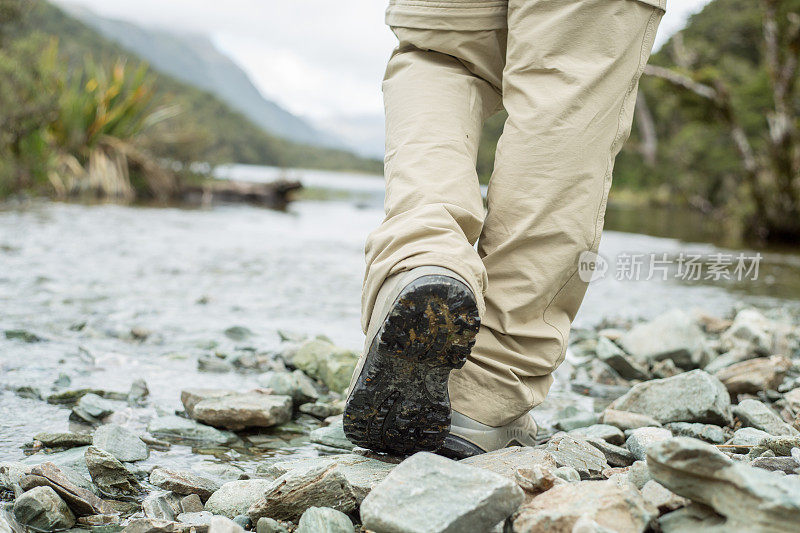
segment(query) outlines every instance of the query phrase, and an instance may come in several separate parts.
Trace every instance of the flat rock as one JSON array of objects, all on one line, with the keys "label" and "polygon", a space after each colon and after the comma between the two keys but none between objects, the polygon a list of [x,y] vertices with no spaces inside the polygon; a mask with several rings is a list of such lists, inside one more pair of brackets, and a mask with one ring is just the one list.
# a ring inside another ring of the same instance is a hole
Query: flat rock
[{"label": "flat rock", "polygon": [[725,443],[727,444],[741,446],[756,446],[765,438],[769,437],[771,435],[764,431],[754,428],[744,427],[735,431],[732,438]]},{"label": "flat rock", "polygon": [[63,499],[77,516],[100,515],[109,515],[114,514],[114,510],[109,504],[98,497],[91,491],[76,484],[68,478],[68,476],[52,463],[44,463],[31,468],[29,475],[24,476],[20,481],[21,487],[25,490],[30,490],[35,487],[42,486],[49,486]]},{"label": "flat rock", "polygon": [[768,436],[764,437],[758,442],[758,446],[771,451],[778,456],[791,456],[792,448],[800,448],[800,436],[794,435],[796,436]]},{"label": "flat rock", "polygon": [[601,414],[599,419],[602,424],[614,426],[623,431],[636,428],[653,426],[658,427],[662,426],[661,422],[648,415],[644,414],[607,408]]},{"label": "flat rock", "polygon": [[19,483],[22,478],[30,472],[30,466],[19,462],[0,462],[0,489],[13,492],[15,497],[17,497],[24,492]]},{"label": "flat rock", "polygon": [[50,532],[68,529],[74,526],[76,521],[75,517],[67,505],[50,486],[40,486],[26,492],[16,499],[13,508],[14,517],[20,523],[31,529],[44,532]]},{"label": "flat rock", "polygon": [[52,463],[62,469],[66,467],[76,471],[82,475],[88,478],[89,474],[85,458],[85,454],[89,447],[83,446],[54,453],[38,453],[21,459],[20,463],[31,466],[33,466],[47,462]]},{"label": "flat rock", "polygon": [[630,451],[623,447],[612,444],[605,440],[597,438],[587,438],[585,441],[603,453],[608,464],[613,467],[625,467],[630,465],[636,460]]},{"label": "flat rock", "polygon": [[791,457],[757,457],[749,464],[754,467],[770,471],[780,471],[789,474],[796,474],[800,466],[800,464]]},{"label": "flat rock", "polygon": [[582,479],[599,478],[603,471],[609,467],[604,454],[599,450],[584,440],[576,439],[566,434],[556,434],[546,445],[544,449],[553,456],[558,467],[569,466],[577,470]]},{"label": "flat rock", "polygon": [[744,426],[752,427],[766,432],[772,435],[797,435],[798,431],[778,416],[775,412],[762,402],[751,399],[745,399],[735,406],[733,411],[736,417],[741,421]]},{"label": "flat rock", "polygon": [[327,426],[318,428],[310,432],[309,438],[312,443],[319,444],[327,447],[350,451],[356,446],[345,437],[342,421]]},{"label": "flat rock", "polygon": [[649,363],[670,359],[679,367],[687,369],[701,367],[705,365],[708,350],[703,332],[691,315],[678,309],[663,314],[649,322],[636,325],[619,339],[621,347],[639,361]]},{"label": "flat rock", "polygon": [[341,470],[335,463],[295,468],[275,480],[260,499],[249,508],[247,513],[253,523],[257,523],[258,519],[265,516],[280,520],[297,520],[309,508],[315,506],[331,507],[346,513],[354,511],[358,507],[359,498]]},{"label": "flat rock", "polygon": [[222,483],[248,478],[244,470],[237,466],[226,463],[210,461],[203,461],[192,465],[191,469],[200,475],[217,480]]},{"label": "flat rock", "polygon": [[98,448],[106,451],[110,453],[120,461],[127,462],[132,462],[146,460],[149,456],[149,452],[146,444],[135,433],[124,427],[114,424],[109,424],[98,427],[95,432],[93,438],[93,445]]},{"label": "flat rock", "polygon": [[351,487],[359,504],[375,485],[383,481],[396,464],[354,454],[337,455],[307,458],[278,462],[261,471],[263,474],[277,478],[297,468],[306,468],[335,465]]},{"label": "flat rock", "polygon": [[76,433],[70,432],[41,432],[34,436],[34,440],[41,442],[45,447],[52,448],[61,448],[66,449],[91,445],[93,439],[91,434]]},{"label": "flat rock", "polygon": [[187,389],[181,391],[180,399],[188,416],[194,418],[194,406],[198,403],[205,400],[210,399],[220,398],[237,394],[241,391],[229,389],[199,388]]},{"label": "flat rock", "polygon": [[505,448],[467,458],[460,461],[461,463],[491,471],[513,481],[516,475],[517,470],[521,468],[531,468],[537,465],[554,472],[559,466],[554,456],[543,448],[525,447],[518,446]]},{"label": "flat rock", "polygon": [[718,513],[733,521],[748,524],[748,530],[764,532],[782,532],[794,530],[800,521],[800,480],[794,476],[779,477],[771,473],[730,459],[712,446],[693,439],[680,437],[666,440],[655,444],[649,448],[647,458],[648,466],[654,479],[674,493],[711,507]]},{"label": "flat rock", "polygon": [[647,450],[654,444],[671,438],[672,434],[668,429],[662,428],[651,428],[639,428],[632,431],[626,442],[626,446],[633,456],[638,460],[644,460],[647,455]]},{"label": "flat rock", "polygon": [[728,425],[731,421],[731,413],[730,396],[722,383],[715,377],[701,370],[695,370],[672,377],[654,380],[637,384],[627,393],[613,402],[609,408],[646,414],[663,423],[676,422],[694,422],[721,425]]},{"label": "flat rock", "polygon": [[273,480],[259,479],[231,481],[224,484],[208,498],[205,504],[205,510],[217,515],[221,515],[232,519],[239,515],[246,514],[248,509],[256,502],[263,497],[268,488],[272,485]]},{"label": "flat rock", "polygon": [[133,474],[112,455],[91,445],[86,451],[85,457],[87,466],[92,479],[102,494],[112,498],[124,498],[136,495],[140,491],[140,487]]},{"label": "flat rock", "polygon": [[305,511],[300,519],[296,533],[354,533],[354,526],[348,516],[334,509],[327,508],[312,507]]},{"label": "flat rock", "polygon": [[152,434],[157,436],[210,444],[223,445],[229,444],[235,442],[238,438],[235,434],[229,431],[222,431],[196,421],[173,415],[156,417],[152,419],[148,426],[148,431]]},{"label": "flat rock", "polygon": [[675,494],[654,480],[650,480],[642,487],[641,492],[644,499],[662,513],[672,511],[690,504],[691,501]]},{"label": "flat rock", "polygon": [[792,362],[784,356],[777,355],[770,357],[758,358],[736,363],[716,372],[716,376],[721,380],[731,394],[753,394],[767,390],[776,390],[792,367]]},{"label": "flat rock", "polygon": [[723,444],[728,440],[728,436],[723,428],[715,425],[695,423],[679,422],[666,424],[666,428],[670,430],[673,435],[696,438],[714,444]]},{"label": "flat rock", "polygon": [[142,502],[142,509],[146,517],[151,519],[171,521],[175,521],[177,515],[183,512],[183,508],[180,496],[169,491],[160,491],[149,494]]},{"label": "flat rock", "polygon": [[601,481],[585,481],[557,486],[538,496],[520,508],[514,519],[513,525],[515,533],[535,533],[584,531],[575,528],[579,521],[588,519],[605,529],[589,529],[588,531],[644,532],[650,520],[657,516],[657,510],[645,500],[636,488],[626,482],[610,479]]},{"label": "flat rock", "polygon": [[625,441],[625,437],[623,431],[613,425],[603,424],[596,424],[587,427],[579,428],[569,431],[568,434],[576,438],[588,439],[593,438],[601,439],[615,445],[622,445]]},{"label": "flat rock", "polygon": [[115,411],[116,407],[115,403],[96,394],[89,393],[82,396],[73,409],[73,414],[80,419],[92,424],[97,424],[103,418],[111,414]]},{"label": "flat rock", "polygon": [[207,532],[210,525],[210,523],[214,516],[212,513],[205,511],[201,511],[197,512],[187,512],[179,514],[175,519],[179,522],[194,527],[197,533],[202,533]]},{"label": "flat rock", "polygon": [[214,516],[209,523],[209,529],[208,533],[244,533],[244,529],[235,522],[224,517],[218,516]]},{"label": "flat rock", "polygon": [[469,533],[488,530],[514,513],[523,500],[523,492],[515,483],[500,475],[425,452],[420,452],[403,461],[363,500],[360,512],[365,529],[384,532]]},{"label": "flat rock", "polygon": [[286,396],[266,394],[258,391],[246,392],[204,399],[194,404],[191,410],[193,418],[201,422],[213,426],[233,430],[240,430],[250,427],[270,427],[288,422],[291,418],[292,412],[292,401],[290,397]]},{"label": "flat rock", "polygon": [[720,345],[726,351],[736,348],[742,351],[763,355],[767,355],[771,352],[773,343],[773,326],[765,316],[755,309],[744,309],[738,312],[732,324],[720,337]]},{"label": "flat rock", "polygon": [[202,501],[206,501],[220,486],[217,482],[200,476],[190,471],[170,469],[161,467],[157,467],[151,473],[149,479],[150,483],[160,488],[174,492],[181,495],[197,494]]},{"label": "flat rock", "polygon": [[710,508],[701,504],[693,503],[683,508],[665,514],[657,521],[663,533],[691,533],[695,532],[712,533],[729,533],[735,531],[748,531],[749,523],[738,524],[716,513]]}]

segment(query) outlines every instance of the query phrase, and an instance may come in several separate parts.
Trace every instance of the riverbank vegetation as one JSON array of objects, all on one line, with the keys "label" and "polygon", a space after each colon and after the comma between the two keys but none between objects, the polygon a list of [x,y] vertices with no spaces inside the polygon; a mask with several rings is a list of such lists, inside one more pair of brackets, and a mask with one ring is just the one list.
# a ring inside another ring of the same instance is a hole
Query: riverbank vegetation
[{"label": "riverbank vegetation", "polygon": [[145,63],[43,0],[0,0],[0,197],[20,191],[64,197],[86,194],[123,200],[138,198],[173,199],[185,184],[202,179],[212,164],[227,162],[378,172],[381,163],[361,158],[344,151],[302,145],[269,135],[214,97],[150,69]]},{"label": "riverbank vegetation", "polygon": [[[615,164],[613,195],[640,196],[659,204],[693,208],[708,215],[710,221],[737,240],[740,236],[754,243],[797,243],[800,237],[800,92],[797,86],[800,45],[800,0],[714,0],[690,19],[685,29],[675,35],[653,56],[641,82],[633,132]],[[504,116],[497,116],[487,123],[478,164],[483,179],[488,179],[493,163],[494,147],[501,132]]]}]

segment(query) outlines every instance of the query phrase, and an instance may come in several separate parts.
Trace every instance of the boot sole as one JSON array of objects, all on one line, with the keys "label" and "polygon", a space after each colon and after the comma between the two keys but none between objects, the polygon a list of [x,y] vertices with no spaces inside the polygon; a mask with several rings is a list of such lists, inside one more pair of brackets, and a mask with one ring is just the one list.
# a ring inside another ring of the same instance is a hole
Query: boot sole
[{"label": "boot sole", "polygon": [[353,444],[376,451],[404,455],[419,451],[434,451],[440,448],[449,432],[451,414],[448,390],[449,371],[463,367],[474,344],[480,323],[475,297],[468,287],[456,279],[440,275],[427,275],[414,280],[399,294],[370,347],[363,367],[348,399],[343,419],[345,435]]}]

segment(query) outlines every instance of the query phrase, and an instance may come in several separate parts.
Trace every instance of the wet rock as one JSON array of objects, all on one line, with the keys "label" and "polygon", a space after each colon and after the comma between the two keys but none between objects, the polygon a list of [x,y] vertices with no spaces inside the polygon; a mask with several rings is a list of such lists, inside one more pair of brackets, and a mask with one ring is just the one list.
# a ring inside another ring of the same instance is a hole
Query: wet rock
[{"label": "wet rock", "polygon": [[754,459],[750,464],[751,466],[769,471],[780,471],[789,474],[795,474],[800,466],[792,457],[763,457],[763,456]]},{"label": "wet rock", "polygon": [[633,456],[638,460],[645,460],[647,451],[653,444],[672,438],[672,434],[668,429],[660,428],[651,428],[639,428],[632,431],[626,442],[626,446]]},{"label": "wet rock", "polygon": [[613,467],[623,467],[631,465],[635,459],[631,452],[623,447],[614,445],[602,439],[596,438],[586,438],[586,442],[602,452],[608,464]]},{"label": "wet rock", "polygon": [[224,359],[215,355],[206,355],[198,357],[197,368],[199,372],[218,373],[227,373],[233,371],[233,365]]},{"label": "wet rock", "polygon": [[85,458],[85,454],[88,446],[73,448],[60,452],[50,454],[42,453],[38,453],[27,457],[21,460],[21,463],[32,466],[48,462],[52,463],[57,467],[61,469],[69,468],[88,478],[89,474]]},{"label": "wet rock", "polygon": [[89,393],[82,396],[73,408],[72,413],[81,420],[93,424],[99,424],[101,419],[111,414],[115,411],[115,404],[111,401],[101,397],[93,393]]},{"label": "wet rock", "polygon": [[292,407],[292,399],[287,396],[266,394],[258,391],[252,391],[245,393],[234,393],[222,396],[209,397],[191,405],[187,410],[193,418],[203,423],[231,430],[240,430],[250,427],[269,427],[291,421]]},{"label": "wet rock", "polygon": [[196,388],[198,389],[186,389],[181,391],[180,399],[188,416],[194,418],[194,406],[202,401],[212,399],[222,398],[233,395],[238,394],[239,391],[228,389]]},{"label": "wet rock", "polygon": [[354,526],[348,516],[334,509],[328,508],[311,507],[303,513],[295,533],[354,533]]},{"label": "wet rock", "polygon": [[49,532],[65,530],[75,525],[75,517],[67,505],[51,487],[41,486],[30,490],[21,495],[15,502],[13,508],[14,517],[20,523],[35,531]]},{"label": "wet rock", "polygon": [[173,521],[176,519],[177,515],[183,512],[183,508],[180,496],[168,491],[155,492],[148,495],[142,502],[142,509],[146,517],[151,519]]},{"label": "wet rock", "polygon": [[110,453],[120,461],[130,462],[143,461],[149,457],[149,452],[146,444],[134,433],[128,429],[118,425],[112,424],[97,427],[93,437],[93,445],[98,448],[106,451]]},{"label": "wet rock", "polygon": [[218,480],[222,483],[244,479],[248,477],[242,469],[237,466],[226,463],[221,463],[209,461],[201,461],[203,462],[193,464],[191,469],[202,476]]},{"label": "wet rock", "polygon": [[666,424],[666,428],[670,430],[673,435],[696,438],[714,444],[724,444],[728,438],[727,434],[721,427],[708,424],[678,422]]},{"label": "wet rock", "polygon": [[146,399],[149,395],[149,389],[144,379],[139,378],[133,381],[127,396],[127,401],[134,405],[143,405]]},{"label": "wet rock", "polygon": [[656,427],[661,427],[662,425],[658,420],[648,415],[626,411],[611,409],[605,409],[600,416],[600,422],[604,424],[616,427],[623,431],[636,428],[653,426]]},{"label": "wet rock", "polygon": [[22,477],[19,482],[21,487],[25,490],[30,490],[36,487],[49,486],[63,499],[77,516],[98,515],[109,515],[114,514],[114,509],[106,502],[97,497],[93,492],[76,484],[60,469],[51,463],[44,463],[31,468],[29,475]]},{"label": "wet rock", "polygon": [[122,533],[189,533],[189,527],[183,526],[177,522],[150,518],[136,518],[130,520],[122,531]]},{"label": "wet rock", "polygon": [[300,406],[298,410],[302,413],[305,413],[320,419],[325,419],[329,417],[343,414],[345,405],[343,401],[336,401],[334,402],[326,403],[322,402],[306,403]]},{"label": "wet rock", "polygon": [[324,464],[307,467],[301,467],[294,469],[275,480],[260,499],[250,507],[247,513],[252,522],[257,522],[259,518],[266,516],[281,520],[297,520],[305,510],[313,506],[321,506],[330,507],[348,513],[356,509],[359,499],[343,474],[336,464]]},{"label": "wet rock", "polygon": [[244,529],[233,521],[220,516],[215,516],[210,521],[208,533],[244,533]]},{"label": "wet rock", "polygon": [[641,492],[644,499],[662,513],[672,511],[690,504],[691,501],[675,494],[654,480],[650,480],[642,487]]},{"label": "wet rock", "polygon": [[41,442],[45,447],[52,448],[59,448],[68,449],[92,444],[92,434],[86,434],[67,432],[57,433],[43,432],[35,435],[34,440]]},{"label": "wet rock", "polygon": [[771,473],[731,460],[712,446],[690,438],[674,438],[652,445],[648,451],[648,466],[655,480],[676,494],[711,507],[718,513],[734,521],[749,525],[747,530],[769,532],[792,531],[800,521],[800,480],[792,476],[778,477]]},{"label": "wet rock", "polygon": [[654,380],[637,384],[626,394],[612,403],[609,407],[613,409],[628,411],[650,415],[662,423],[675,422],[695,422],[722,425],[728,425],[731,420],[730,396],[722,383],[715,377],[701,370],[694,370],[669,378]]},{"label": "wet rock", "polygon": [[28,474],[31,467],[20,462],[0,462],[0,493],[4,490],[9,491],[14,493],[15,497],[18,496],[24,492],[19,483],[22,477]]},{"label": "wet rock", "polygon": [[87,466],[92,479],[102,494],[112,498],[125,498],[135,495],[139,492],[140,487],[134,476],[112,454],[92,446],[86,450],[85,457]]},{"label": "wet rock", "polygon": [[342,422],[338,423],[316,429],[310,432],[309,436],[310,442],[331,448],[350,451],[355,447],[346,437],[344,433]]},{"label": "wet rock", "polygon": [[625,482],[610,479],[602,481],[587,481],[557,486],[535,498],[520,508],[514,519],[513,525],[515,533],[542,533],[554,531],[573,532],[579,520],[590,520],[605,529],[600,531],[644,532],[650,520],[657,516],[657,510],[645,500],[636,488]]},{"label": "wet rock", "polygon": [[237,341],[243,341],[252,336],[253,332],[246,327],[237,325],[227,328],[224,332],[225,336],[232,340]]},{"label": "wet rock", "polygon": [[148,425],[148,430],[151,434],[167,438],[175,438],[204,443],[222,445],[229,444],[236,441],[238,438],[235,434],[228,431],[222,431],[201,423],[191,420],[173,415],[155,417]]},{"label": "wet rock", "polygon": [[772,349],[772,323],[759,312],[753,309],[745,309],[738,312],[731,327],[720,336],[720,346],[726,351],[736,348],[744,352],[750,352],[762,355],[768,355]]},{"label": "wet rock", "polygon": [[120,522],[120,518],[118,514],[113,514],[109,515],[90,515],[77,518],[77,526],[84,526],[92,528],[107,526],[117,526]]},{"label": "wet rock", "polygon": [[266,475],[277,478],[296,468],[308,468],[333,464],[337,467],[352,488],[358,502],[360,503],[373,487],[385,479],[389,472],[395,467],[397,463],[389,462],[354,454],[342,454],[340,455],[326,456],[300,459],[276,463],[261,471]]},{"label": "wet rock", "polygon": [[624,443],[625,439],[624,433],[618,428],[614,426],[606,424],[596,424],[591,426],[575,429],[568,432],[569,435],[576,438],[589,439],[594,438],[601,439],[611,444],[620,445]]},{"label": "wet rock", "polygon": [[792,362],[784,356],[776,355],[776,356],[754,359],[734,364],[719,371],[715,374],[723,383],[731,394],[754,394],[760,391],[769,390],[776,390],[792,367]]},{"label": "wet rock", "polygon": [[269,372],[262,374],[258,377],[258,383],[263,387],[271,389],[276,394],[290,396],[297,405],[315,401],[319,398],[319,394],[313,381],[303,372],[297,369],[293,372]]},{"label": "wet rock", "polygon": [[582,479],[599,478],[604,470],[609,468],[604,453],[585,441],[576,439],[566,434],[556,434],[547,444],[544,449],[552,455],[558,467],[569,466],[576,469],[579,473]]},{"label": "wet rock", "polygon": [[795,435],[799,432],[784,421],[764,403],[751,399],[745,399],[736,406],[733,411],[737,418],[746,426],[762,430],[772,435]]},{"label": "wet rock", "polygon": [[304,342],[289,358],[289,362],[294,366],[308,375],[321,381],[332,390],[343,393],[347,388],[358,360],[358,354],[349,350],[340,349],[326,340],[317,338]]},{"label": "wet rock", "polygon": [[604,337],[600,337],[597,342],[596,351],[597,357],[617,372],[622,377],[629,380],[648,380],[649,376],[645,366],[638,362],[628,358],[624,351],[610,340]]},{"label": "wet rock", "polygon": [[558,467],[555,457],[542,448],[524,447],[510,447],[463,459],[461,463],[491,471],[511,480],[515,480],[516,471],[521,468],[531,468],[537,465],[554,472]]},{"label": "wet rock", "polygon": [[365,529],[380,531],[427,532],[462,532],[487,531],[512,514],[523,501],[523,492],[515,483],[500,475],[425,452],[420,452],[405,460],[392,471],[387,478],[372,490],[361,505],[361,516]]},{"label": "wet rock", "polygon": [[267,517],[263,517],[258,520],[256,528],[256,533],[289,533],[288,529],[277,521]]},{"label": "wet rock", "polygon": [[44,339],[33,333],[29,331],[20,329],[12,329],[8,330],[5,330],[5,337],[10,340],[19,340],[26,343],[33,343],[42,342]]},{"label": "wet rock", "polygon": [[239,515],[246,514],[250,507],[265,495],[267,490],[272,484],[273,480],[258,479],[231,481],[224,484],[209,497],[205,504],[205,510],[217,515],[222,515],[232,519]]},{"label": "wet rock", "polygon": [[702,367],[708,362],[708,350],[703,332],[694,320],[691,315],[681,310],[676,309],[668,312],[647,323],[636,325],[621,337],[619,341],[622,348],[640,362],[645,363],[652,363],[670,358],[677,366],[687,369]]},{"label": "wet rock", "polygon": [[206,501],[212,494],[220,488],[218,483],[185,470],[177,470],[160,467],[153,469],[150,475],[149,480],[151,484],[165,490],[168,490],[180,495],[197,494],[202,501]]}]

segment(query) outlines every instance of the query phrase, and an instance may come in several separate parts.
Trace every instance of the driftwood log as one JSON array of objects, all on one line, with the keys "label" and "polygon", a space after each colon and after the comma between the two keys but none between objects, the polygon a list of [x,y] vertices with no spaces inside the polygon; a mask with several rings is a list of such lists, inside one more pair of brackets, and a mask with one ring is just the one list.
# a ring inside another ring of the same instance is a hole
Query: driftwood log
[{"label": "driftwood log", "polygon": [[302,188],[301,183],[296,181],[282,180],[266,183],[262,183],[235,181],[220,181],[207,182],[201,185],[194,185],[185,187],[182,192],[182,197],[185,202],[192,204],[199,204],[204,206],[222,203],[246,203],[274,209],[284,209],[290,200],[291,193]]}]

